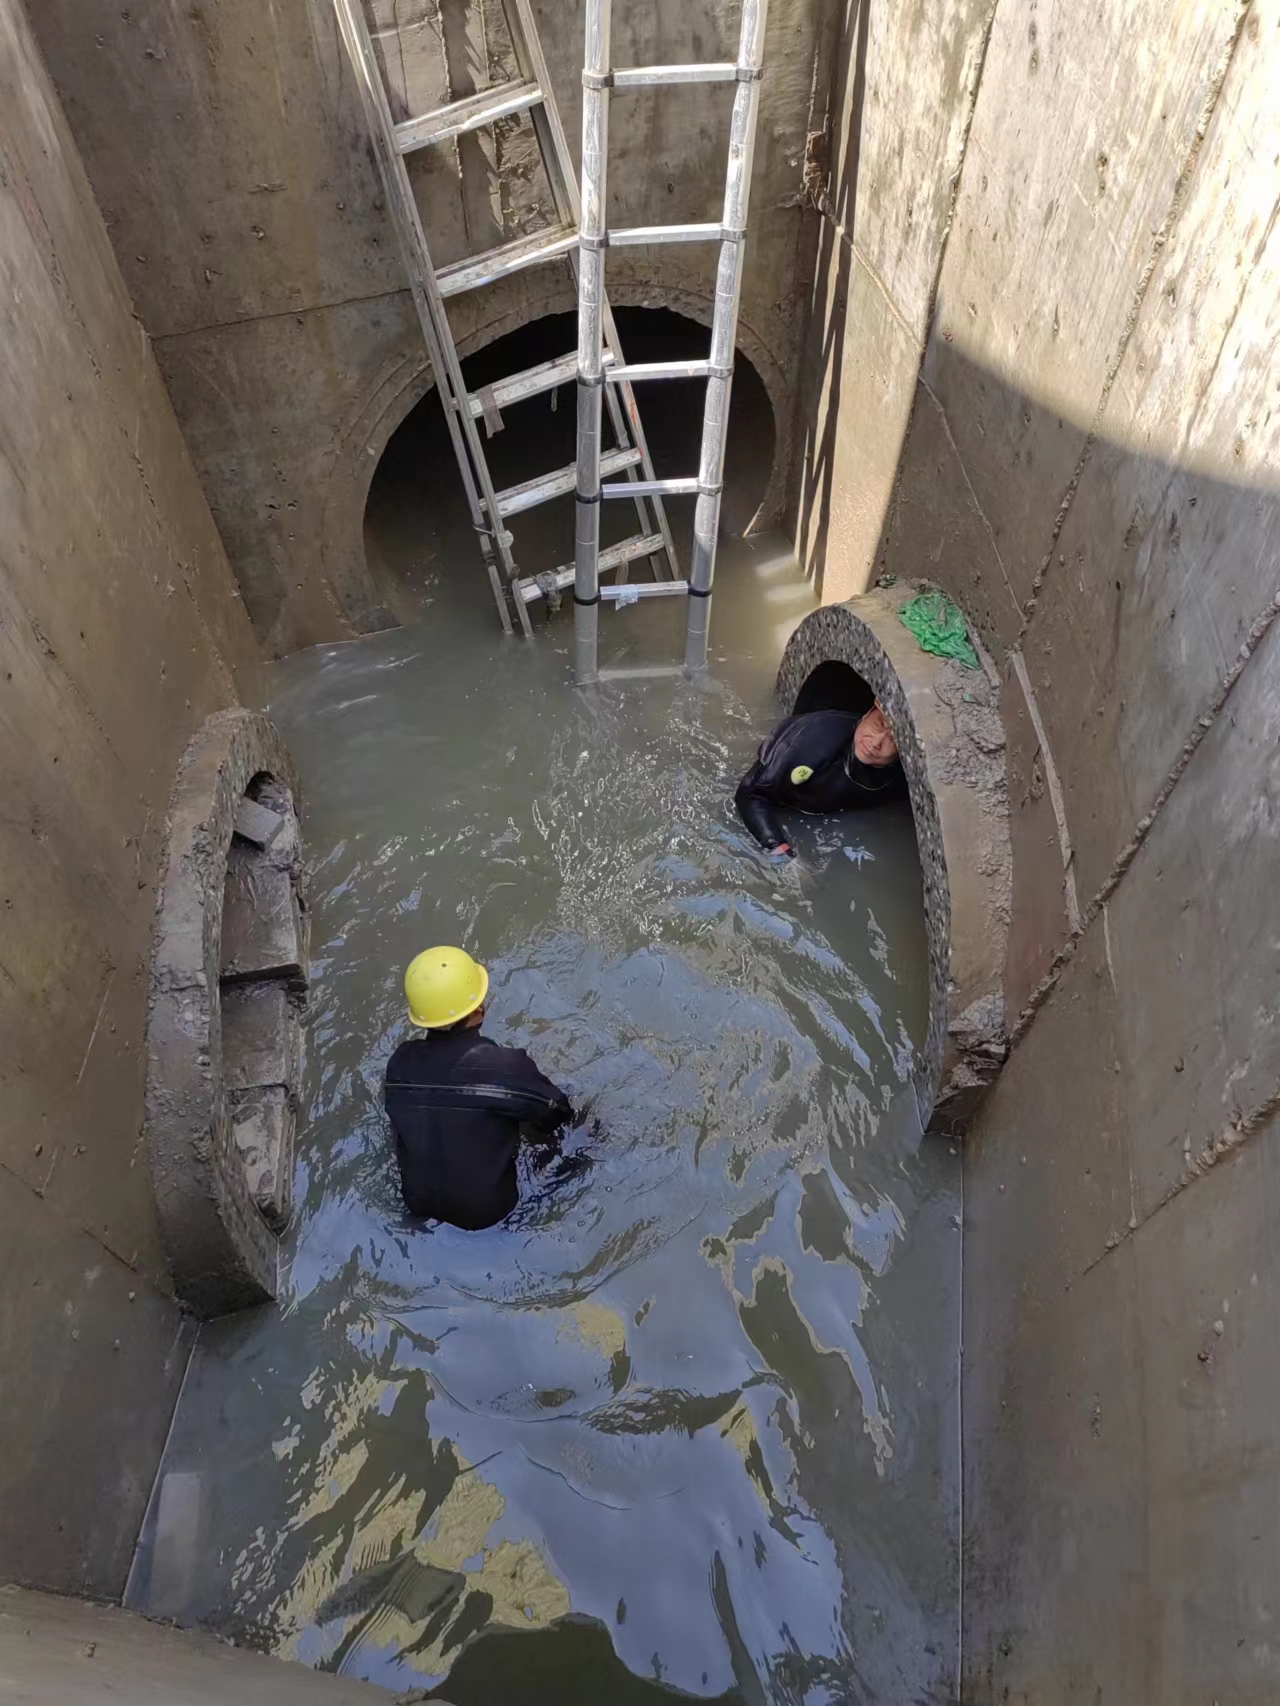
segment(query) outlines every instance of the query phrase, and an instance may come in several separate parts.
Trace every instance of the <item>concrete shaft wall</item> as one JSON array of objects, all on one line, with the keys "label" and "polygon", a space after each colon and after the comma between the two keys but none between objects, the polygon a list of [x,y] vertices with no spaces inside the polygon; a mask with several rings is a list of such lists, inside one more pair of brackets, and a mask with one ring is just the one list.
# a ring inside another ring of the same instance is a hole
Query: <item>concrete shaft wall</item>
[{"label": "concrete shaft wall", "polygon": [[145,1158],[139,1152],[144,1071],[144,1023],[156,870],[163,848],[168,795],[185,741],[200,719],[250,685],[257,649],[220,542],[62,115],[16,0],[0,0],[0,801],[0,1439],[0,1577],[113,1596],[121,1590],[185,1361],[188,1337],[170,1289]]},{"label": "concrete shaft wall", "polygon": [[967,1169],[966,1346],[966,1701],[1271,1701],[1280,1696],[1277,1411],[1280,1040],[1276,873],[1280,868],[1280,408],[1279,0],[1188,0],[1173,7],[1122,0],[954,0],[942,8],[852,0],[845,11],[817,265],[798,535],[829,599],[856,591],[881,572],[933,578],[962,601],[1005,666],[1015,910],[1005,1001],[1021,1038],[973,1134]]},{"label": "concrete shaft wall", "polygon": [[[259,0],[122,8],[112,0],[43,0],[32,16],[144,325],[151,334],[179,417],[256,626],[277,653],[388,622],[364,561],[361,525],[369,480],[387,438],[429,384],[425,355],[329,0],[263,7]],[[797,355],[802,316],[795,286],[806,137],[819,11],[806,0],[773,0],[740,340],[781,407]],[[610,218],[621,225],[720,218],[732,85],[619,94],[614,101]],[[438,266],[549,222],[549,200],[525,119],[415,157],[411,169]],[[511,56],[497,0],[382,0],[371,6],[398,114],[426,111],[512,74]],[[617,6],[615,53],[618,64],[734,57],[738,0]],[[710,321],[716,251],[702,244],[621,250],[608,261],[613,302],[664,304]],[[457,340],[464,353],[541,314],[575,305],[566,265],[538,268],[450,304]],[[579,137],[583,0],[535,0],[534,6],[575,159]],[[452,464],[426,471],[430,480],[456,481]],[[786,458],[787,412],[782,413],[779,458]]]},{"label": "concrete shaft wall", "polygon": [[322,1674],[303,1666],[233,1647],[215,1637],[166,1627],[119,1609],[0,1586],[0,1670],[6,1699],[30,1706],[174,1706],[306,1706],[384,1706],[398,1698],[373,1685]]}]

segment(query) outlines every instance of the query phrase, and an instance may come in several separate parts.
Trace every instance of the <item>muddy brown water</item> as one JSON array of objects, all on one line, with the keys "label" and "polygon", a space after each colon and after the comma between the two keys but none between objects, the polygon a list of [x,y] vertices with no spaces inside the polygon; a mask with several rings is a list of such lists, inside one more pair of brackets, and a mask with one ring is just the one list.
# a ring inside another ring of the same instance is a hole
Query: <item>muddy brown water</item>
[{"label": "muddy brown water", "polygon": [[[469,551],[427,551],[408,518],[398,542],[423,620],[385,635],[296,656],[278,667],[271,709],[299,761],[310,864],[314,970],[292,1226],[280,1303],[201,1330],[131,1578],[128,1603],[317,1666],[404,1690],[439,1682],[455,1706],[599,1706],[691,1696],[739,1703],[938,1702],[954,1698],[957,1607],[958,1158],[920,1133],[907,1080],[925,1022],[926,968],[918,866],[908,808],[795,825],[802,860],[782,871],[762,860],[732,812],[732,788],[775,712],[771,684],[785,636],[813,602],[783,545],[768,538],[725,547],[709,681],[657,676],[578,693],[571,686],[568,610],[527,643],[501,638]],[[406,1221],[380,1096],[383,1064],[405,1030],[399,977],[412,954],[437,940],[462,942],[491,966],[490,1036],[526,1047],[600,1122],[568,1140],[578,1168],[526,1169],[521,1206],[508,1224],[479,1234]],[[602,616],[604,661],[645,667],[681,656],[675,600]]]}]

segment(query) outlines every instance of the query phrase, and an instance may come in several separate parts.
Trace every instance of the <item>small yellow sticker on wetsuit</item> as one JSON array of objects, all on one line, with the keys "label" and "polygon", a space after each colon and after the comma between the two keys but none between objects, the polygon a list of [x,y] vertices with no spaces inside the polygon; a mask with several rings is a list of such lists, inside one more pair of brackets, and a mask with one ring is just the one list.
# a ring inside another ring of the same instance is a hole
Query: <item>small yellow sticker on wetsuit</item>
[{"label": "small yellow sticker on wetsuit", "polygon": [[811,778],[814,773],[812,767],[801,765],[794,768],[790,773],[790,780],[793,785],[799,785]]}]

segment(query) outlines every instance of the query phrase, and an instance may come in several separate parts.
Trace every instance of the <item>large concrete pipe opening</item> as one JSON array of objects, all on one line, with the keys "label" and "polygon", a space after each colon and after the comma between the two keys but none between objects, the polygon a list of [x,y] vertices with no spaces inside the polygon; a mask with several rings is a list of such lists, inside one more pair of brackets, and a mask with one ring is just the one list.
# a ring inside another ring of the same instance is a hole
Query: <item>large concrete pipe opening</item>
[{"label": "large concrete pipe opening", "polygon": [[[370,487],[363,525],[367,560],[388,608],[402,620],[411,620],[433,597],[474,598],[493,607],[440,403],[433,388],[409,413],[386,445]],[[772,404],[757,370],[740,350],[735,367],[721,521],[722,539],[748,532],[770,488],[777,437]],[[571,383],[502,411],[502,428],[484,441],[496,485],[500,489],[574,462],[577,388]],[[658,478],[697,473],[705,383],[684,380],[647,383],[636,390]],[[471,391],[574,349],[577,317],[559,313],[543,317],[490,343],[463,361],[464,377]],[[628,362],[706,357],[708,329],[670,309],[622,308],[614,312]],[[512,519],[519,573],[537,574],[573,561],[573,499],[570,494]],[[634,505],[619,501],[605,506],[601,541],[605,547],[637,531]],[[687,566],[695,498],[668,499],[668,512],[682,561]],[[632,578],[648,579],[648,565],[640,563]]]}]

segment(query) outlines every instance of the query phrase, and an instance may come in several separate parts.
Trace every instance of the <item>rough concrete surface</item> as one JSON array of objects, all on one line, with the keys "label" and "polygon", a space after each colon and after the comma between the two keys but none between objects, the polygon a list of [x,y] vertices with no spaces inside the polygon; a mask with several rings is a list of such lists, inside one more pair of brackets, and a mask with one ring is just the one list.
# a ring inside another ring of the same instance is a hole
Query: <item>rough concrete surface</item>
[{"label": "rough concrete surface", "polygon": [[[305,925],[298,892],[289,872],[263,858],[261,849],[240,844],[240,826],[247,800],[236,811],[236,836],[229,853],[223,903],[220,976],[225,980],[277,979],[296,984],[305,983],[307,960]],[[285,820],[280,814],[264,813],[283,828]]]},{"label": "rough concrete surface", "polygon": [[274,1084],[249,1087],[228,1096],[233,1141],[244,1169],[253,1201],[273,1231],[280,1234],[287,1223],[292,1203],[291,1179],[296,1123],[292,1092],[286,1084]]},{"label": "rough concrete surface", "polygon": [[[1135,19],[1132,0],[1104,0],[1086,15],[1070,0],[1043,0],[1034,8],[997,5],[939,288],[936,323],[921,374],[941,410],[1020,607],[1025,611],[1063,499],[1128,333],[1154,240],[1169,212],[1237,23],[1239,0],[1205,0],[1173,10],[1152,5],[1147,25]],[[1025,385],[1040,408],[1023,411],[1005,406],[1004,385]],[[901,502],[929,504],[928,486],[903,480]],[[1160,53],[1150,52],[1150,29],[1160,30]]]},{"label": "rough concrete surface", "polygon": [[222,1706],[233,1700],[247,1706],[377,1706],[395,1699],[385,1690],[239,1649],[210,1636],[170,1628],[118,1609],[9,1588],[0,1588],[0,1700],[11,1706],[99,1706],[99,1702],[121,1702],[128,1706]]},{"label": "rough concrete surface", "polygon": [[[360,527],[369,478],[384,442],[426,387],[426,362],[351,77],[327,0],[265,10],[251,0],[178,8],[122,9],[106,0],[48,0],[33,18],[144,323],[154,339],[177,410],[257,628],[277,653],[389,623],[364,562]],[[773,393],[780,428],[774,508],[779,510],[790,420],[786,380],[798,353],[802,305],[795,287],[807,121],[820,17],[804,0],[776,0],[770,15],[740,342]],[[635,224],[720,215],[729,92],[677,88],[615,97],[610,218]],[[528,118],[440,149],[412,169],[439,265],[538,223],[539,177],[529,170]],[[442,0],[441,6],[396,8],[401,36],[383,44],[396,87],[424,100],[463,95],[508,64],[510,49],[493,0]],[[731,57],[736,44],[737,0],[699,0],[681,8],[619,10],[614,43],[618,63]],[[608,272],[614,302],[666,304],[710,322],[715,255],[703,244],[611,254]],[[458,346],[474,349],[529,319],[573,305],[567,267],[537,268],[451,305]],[[567,134],[578,149],[583,5],[535,5]]]},{"label": "rough concrete surface", "polygon": [[[237,1137],[232,1093],[297,1086],[301,1046],[298,995],[305,984],[306,950],[291,867],[297,844],[287,824],[276,834],[271,851],[247,851],[234,833],[242,802],[251,783],[268,794],[276,811],[291,818],[296,777],[279,735],[265,716],[233,709],[208,718],[183,757],[171,805],[165,876],[157,918],[147,1043],[146,1144],[171,1269],[179,1296],[205,1318],[274,1297],[278,1270],[277,1226],[288,1213],[279,1174],[292,1126],[274,1120],[263,1136]],[[260,939],[250,927],[252,910],[258,903],[275,901]],[[233,937],[224,945],[224,900],[229,893]],[[270,962],[272,941],[285,960],[249,966],[249,959]],[[246,1169],[246,1149],[254,1152],[252,1181]],[[281,948],[280,912],[290,938]],[[251,884],[245,868],[256,868],[257,880]]]},{"label": "rough concrete surface", "polygon": [[[925,109],[960,167],[939,258],[935,309],[901,454],[886,449],[908,414],[892,384],[904,331],[873,292],[852,288],[838,338],[819,277],[808,349],[814,383],[798,435],[827,462],[800,492],[797,529],[812,557],[826,530],[860,540],[859,567],[933,579],[962,601],[999,657],[1008,744],[1014,903],[1004,995],[1010,1020],[1029,1009],[1007,1065],[974,1123],[966,1155],[965,1396],[965,1701],[1263,1702],[1278,1697],[1272,1621],[1280,1585],[1271,1521],[1280,1477],[1271,1447],[1277,1274],[1260,1234],[1270,1196],[1280,1072],[1276,1057],[1276,615],[1280,611],[1275,484],[1280,119],[1274,97],[1280,18],[1277,0],[1199,0],[1177,7],[995,0],[967,135],[958,79]],[[938,150],[888,162],[901,235],[915,227],[923,193],[946,203]],[[846,194],[855,233],[872,199],[875,56],[845,105],[866,141]],[[891,460],[894,495],[874,541],[870,525]]]},{"label": "rough concrete surface", "polygon": [[147,1169],[139,1163],[149,945],[168,794],[185,739],[201,718],[254,687],[257,647],[145,336],[135,320],[106,232],[20,7],[0,5],[0,621],[0,1213],[3,1223],[0,1575],[96,1594],[120,1593],[185,1361],[188,1339],[173,1301]]},{"label": "rough concrete surface", "polygon": [[[831,9],[812,124],[810,198],[818,216],[810,224],[804,274],[809,292],[805,366],[797,389],[800,412],[791,496],[800,558],[827,601],[861,593],[870,584],[911,409],[925,336],[987,28],[991,0],[948,0],[943,6],[886,5],[874,0],[844,0]],[[932,572],[922,561],[914,573]]]},{"label": "rough concrete surface", "polygon": [[101,1595],[121,1595],[195,1334],[171,1297],[108,1253],[91,1233],[72,1226],[49,1200],[36,1196],[6,1173],[0,1191],[0,1438],[0,1576],[56,1586],[62,1591]]},{"label": "rough concrete surface", "polygon": [[1280,455],[1280,413],[1275,410],[1275,363],[1280,331],[1280,189],[1273,164],[1280,154],[1280,109],[1275,100],[1275,72],[1280,53],[1280,6],[1260,0],[1245,22],[1177,221],[1160,249],[1144,303],[1099,424],[1099,438],[1068,514],[1026,642],[1028,662],[1069,801],[1082,894],[1094,894],[1157,796],[1198,718],[1210,709],[1260,616],[1280,592],[1280,505],[1275,472]]},{"label": "rough concrete surface", "polygon": [[922,1079],[922,1118],[949,1132],[961,1133],[1003,1060],[1006,1043],[1003,990],[1010,903],[1010,852],[1003,734],[996,691],[986,673],[925,652],[899,619],[902,607],[920,587],[909,585],[871,591],[843,605],[822,607],[806,618],[789,641],[779,673],[778,696],[790,708],[811,672],[831,659],[847,664],[873,688],[894,729],[908,783],[921,863],[930,961],[930,1013]]},{"label": "rough concrete surface", "polygon": [[[1276,217],[1274,80],[1280,7],[1191,6],[1145,30],[1107,8],[1084,29],[1063,11],[998,8],[942,277],[939,311],[881,554],[901,574],[920,565],[966,602],[998,647],[1019,647],[1031,700],[1008,684],[1015,907],[1006,991],[1010,1010],[1040,1004],[971,1132],[966,1181],[966,1698],[1264,1701],[1278,1689],[1269,1625],[1280,1590],[1280,1563],[1264,1542],[1278,1478],[1262,1439],[1274,1401],[1265,1379],[1212,1380],[1238,1308],[1276,1303],[1274,1266],[1257,1252],[1258,1197],[1267,1198],[1280,1070],[1275,1051],[1276,687],[1275,311]],[[1071,882],[1085,933],[1072,936]]]}]

